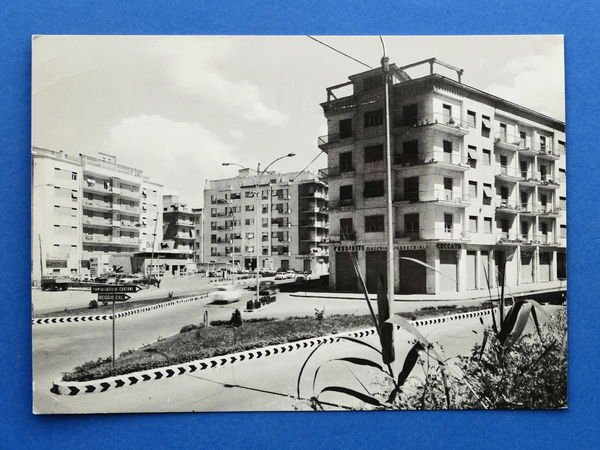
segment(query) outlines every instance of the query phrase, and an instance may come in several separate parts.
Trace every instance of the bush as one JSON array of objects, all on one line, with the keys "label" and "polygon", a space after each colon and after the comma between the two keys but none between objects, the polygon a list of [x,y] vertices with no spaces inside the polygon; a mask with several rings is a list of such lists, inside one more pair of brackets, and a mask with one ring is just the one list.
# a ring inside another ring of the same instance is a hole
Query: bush
[{"label": "bush", "polygon": [[90,309],[94,309],[98,308],[98,302],[95,300],[91,300],[89,303],[88,308]]},{"label": "bush", "polygon": [[230,322],[233,327],[241,327],[243,323],[241,312],[237,308],[232,314]]},{"label": "bush", "polygon": [[173,298],[174,294],[174,292],[173,291],[169,291],[168,294],[168,298],[171,299]]},{"label": "bush", "polygon": [[261,306],[261,302],[259,300],[255,300],[254,303],[254,309],[259,309]]},{"label": "bush", "polygon": [[181,334],[186,333],[190,331],[199,329],[201,326],[193,324],[190,324],[186,325],[181,328],[179,333]]},{"label": "bush", "polygon": [[325,317],[325,309],[324,307],[320,309],[319,308],[315,308],[315,311],[314,316],[317,321],[323,321]]},{"label": "bush", "polygon": [[246,309],[248,310],[252,310],[253,308],[253,304],[252,300],[249,300],[246,304]]}]

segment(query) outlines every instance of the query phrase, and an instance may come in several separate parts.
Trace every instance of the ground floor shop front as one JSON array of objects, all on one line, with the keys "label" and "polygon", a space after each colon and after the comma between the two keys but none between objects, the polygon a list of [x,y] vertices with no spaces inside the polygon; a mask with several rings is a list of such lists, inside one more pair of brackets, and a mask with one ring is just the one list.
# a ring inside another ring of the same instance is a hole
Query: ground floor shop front
[{"label": "ground floor shop front", "polygon": [[[564,248],[519,245],[507,246],[488,246],[457,243],[432,242],[424,242],[405,245],[396,245],[394,252],[394,289],[397,294],[434,294],[464,292],[499,287],[504,276],[506,286],[510,287],[528,284],[550,282],[566,278],[566,252]],[[342,292],[360,292],[360,282],[354,266],[357,266],[363,276],[369,293],[376,293],[379,278],[387,275],[387,245],[353,244],[351,245],[332,245],[330,249],[330,289]]]}]

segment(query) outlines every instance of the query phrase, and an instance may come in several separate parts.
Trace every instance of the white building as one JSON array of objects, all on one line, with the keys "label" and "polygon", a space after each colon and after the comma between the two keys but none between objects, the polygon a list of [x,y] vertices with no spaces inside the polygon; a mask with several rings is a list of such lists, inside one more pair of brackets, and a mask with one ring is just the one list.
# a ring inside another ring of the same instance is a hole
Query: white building
[{"label": "white building", "polygon": [[[390,99],[395,252],[395,291],[402,294],[460,292],[487,288],[487,278],[494,287],[506,263],[506,282],[509,286],[556,281],[566,277],[566,205],[565,126],[562,122],[435,73],[412,80],[401,68],[391,65],[392,80]],[[386,183],[383,75],[380,68],[348,77],[350,82],[327,89],[329,99],[321,105],[327,118],[328,135],[319,138],[319,146],[328,153],[328,167],[325,171],[329,186],[330,222],[331,288],[344,291],[358,291],[358,282],[349,256],[356,255],[370,291],[375,291],[379,274],[386,274]],[[342,97],[332,92],[342,87],[352,88],[352,94]],[[404,257],[420,260],[436,269],[430,270]]]}]

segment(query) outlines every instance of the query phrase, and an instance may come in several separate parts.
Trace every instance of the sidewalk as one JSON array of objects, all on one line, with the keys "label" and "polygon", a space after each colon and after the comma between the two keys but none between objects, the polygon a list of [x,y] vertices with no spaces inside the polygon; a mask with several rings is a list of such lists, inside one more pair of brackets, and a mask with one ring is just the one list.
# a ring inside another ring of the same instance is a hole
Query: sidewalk
[{"label": "sidewalk", "polygon": [[[395,295],[393,300],[401,302],[411,302],[434,301],[444,302],[451,301],[484,301],[489,299],[490,294],[487,289],[482,289],[463,292],[435,294],[425,294]],[[505,297],[513,296],[518,297],[529,295],[537,295],[548,293],[566,292],[567,288],[567,283],[565,279],[557,281],[540,283],[533,283],[517,286],[507,286],[505,290]],[[297,292],[289,294],[293,297],[298,297],[331,299],[364,300],[364,295],[360,293],[318,292]],[[492,288],[491,295],[493,299],[498,298],[500,294],[500,288]],[[370,293],[368,297],[372,300],[376,300],[376,293]]]}]

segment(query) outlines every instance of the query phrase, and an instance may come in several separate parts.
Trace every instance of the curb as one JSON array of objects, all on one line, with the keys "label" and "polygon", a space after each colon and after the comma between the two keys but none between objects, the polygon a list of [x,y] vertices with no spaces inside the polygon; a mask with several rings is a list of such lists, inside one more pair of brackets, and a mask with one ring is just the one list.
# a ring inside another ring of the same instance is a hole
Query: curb
[{"label": "curb", "polygon": [[[100,315],[67,316],[59,317],[36,318],[32,319],[32,325],[47,325],[67,323],[89,322],[96,321],[112,320],[112,314],[104,314]],[[201,294],[203,295],[182,298],[165,302],[115,313],[115,318],[119,318],[133,315],[168,307],[182,303],[186,303],[208,297],[208,294]]]},{"label": "curb", "polygon": [[[373,335],[377,332],[374,327],[304,340],[254,349],[190,362],[111,377],[83,382],[73,382],[55,381],[50,391],[54,394],[72,396],[95,393],[101,393],[113,389],[135,385],[144,382],[171,378],[177,376],[225,366],[225,365],[238,364],[243,362],[291,352],[295,350],[313,347],[317,345],[339,342],[342,337],[350,337],[359,338]],[[490,314],[490,309],[469,312],[435,318],[411,321],[413,325],[417,327],[449,322],[471,318],[482,317]]]}]

